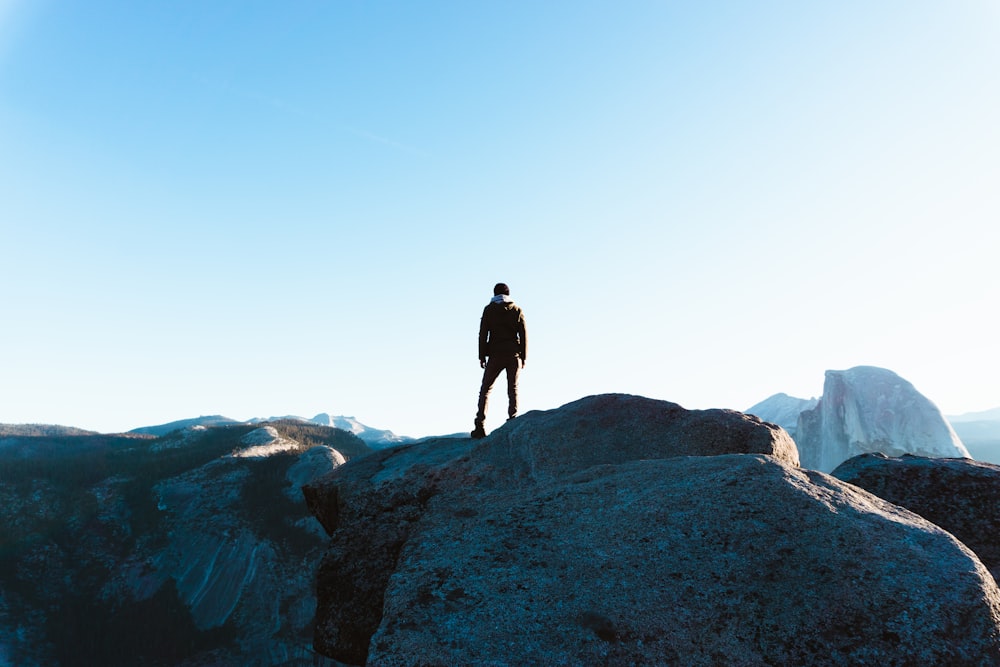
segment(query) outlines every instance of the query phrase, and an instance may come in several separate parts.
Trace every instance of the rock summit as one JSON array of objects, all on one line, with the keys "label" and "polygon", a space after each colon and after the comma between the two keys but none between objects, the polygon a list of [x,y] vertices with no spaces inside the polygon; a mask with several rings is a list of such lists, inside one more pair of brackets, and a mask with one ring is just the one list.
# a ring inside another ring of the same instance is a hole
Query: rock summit
[{"label": "rock summit", "polygon": [[951,534],[909,511],[823,473],[800,468],[794,444],[781,428],[740,413],[722,410],[689,411],[671,403],[624,395],[592,396],[552,411],[528,413],[481,440],[441,439],[385,450],[351,461],[303,488],[308,505],[332,537],[317,576],[317,623],[314,645],[320,653],[353,665],[541,665],[620,664],[624,665],[909,664],[1000,665],[1000,590],[981,561]]}]

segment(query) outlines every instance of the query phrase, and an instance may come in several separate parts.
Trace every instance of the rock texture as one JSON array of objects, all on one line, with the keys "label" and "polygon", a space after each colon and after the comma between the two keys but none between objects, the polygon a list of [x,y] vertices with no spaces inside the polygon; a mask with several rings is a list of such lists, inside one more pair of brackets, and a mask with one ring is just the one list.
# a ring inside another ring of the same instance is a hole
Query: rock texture
[{"label": "rock texture", "polygon": [[5,509],[0,518],[0,665],[138,665],[288,666],[322,664],[311,650],[314,611],[314,564],[323,556],[328,538],[305,506],[299,487],[369,449],[351,434],[315,425],[277,423],[259,428],[243,425],[206,428],[198,425],[163,436],[50,436],[0,439],[0,502]]},{"label": "rock texture", "polygon": [[795,439],[804,467],[830,472],[844,461],[859,454],[880,452],[889,456],[899,456],[906,453],[934,457],[969,457],[969,453],[936,405],[917,391],[913,385],[892,372],[881,368],[862,366],[843,371],[827,371],[823,394],[817,406],[800,414]]},{"label": "rock texture", "polygon": [[687,411],[673,404],[616,395],[587,398],[554,411],[528,413],[480,441],[440,440],[383,451],[350,462],[304,488],[308,504],[333,538],[317,574],[317,651],[350,664],[393,665],[481,664],[486,665],[670,664],[707,665],[1000,664],[1000,594],[991,575],[971,551],[946,532],[914,514],[824,474],[797,468],[794,446],[782,429],[731,411]]},{"label": "rock texture", "polygon": [[878,454],[869,454],[851,458],[832,472],[833,476],[862,488],[892,503],[907,508],[948,531],[974,551],[996,577],[1000,577],[1000,508],[1000,466],[967,459],[942,459],[905,455],[899,458],[891,458]]}]

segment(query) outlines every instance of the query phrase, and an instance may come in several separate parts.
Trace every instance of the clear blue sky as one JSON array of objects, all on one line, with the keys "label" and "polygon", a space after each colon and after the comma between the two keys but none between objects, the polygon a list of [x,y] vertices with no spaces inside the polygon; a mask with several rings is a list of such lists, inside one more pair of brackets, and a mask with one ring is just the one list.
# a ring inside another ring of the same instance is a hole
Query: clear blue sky
[{"label": "clear blue sky", "polygon": [[[549,409],[592,393],[628,392],[677,402],[688,408],[745,408],[779,391],[805,397],[821,394],[824,370],[874,364],[898,372],[949,414],[1000,406],[1000,268],[1000,2],[993,0],[503,2],[0,0],[0,423],[61,423],[108,432],[217,412],[236,419],[329,412],[413,436],[470,430],[480,377],[475,343],[479,316],[496,281],[505,281],[526,313],[532,347],[522,379],[522,410]],[[488,429],[502,423],[504,389],[498,386]]]}]

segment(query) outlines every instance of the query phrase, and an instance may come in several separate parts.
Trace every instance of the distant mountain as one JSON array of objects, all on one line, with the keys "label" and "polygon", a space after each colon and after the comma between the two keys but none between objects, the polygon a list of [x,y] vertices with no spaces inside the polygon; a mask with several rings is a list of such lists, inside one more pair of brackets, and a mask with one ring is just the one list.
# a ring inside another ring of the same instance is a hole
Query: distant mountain
[{"label": "distant mountain", "polygon": [[360,423],[354,417],[338,416],[333,417],[326,413],[321,413],[312,418],[313,423],[341,429],[349,432],[355,435],[372,447],[380,448],[413,442],[414,438],[399,436],[391,431],[373,428]]},{"label": "distant mountain", "polygon": [[89,431],[73,427],[55,425],[35,424],[0,424],[0,437],[16,437],[20,436],[35,437],[44,436],[48,437],[96,435],[94,431]]},{"label": "distant mountain", "polygon": [[186,429],[198,426],[209,427],[238,424],[238,421],[219,415],[212,416],[203,416],[195,418],[180,420],[164,424],[133,429],[128,433],[158,436],[162,436],[176,430]]},{"label": "distant mountain", "polygon": [[308,423],[277,421],[261,427],[218,418],[223,426],[206,427],[196,419],[172,423],[164,436],[140,434],[53,436],[20,435],[0,438],[0,573],[0,664],[27,667],[54,665],[216,665],[222,667],[315,665],[311,643],[315,601],[313,564],[321,558],[328,540],[318,522],[309,515],[300,488],[346,461],[372,452],[364,442],[343,430]]},{"label": "distant mountain", "polygon": [[966,445],[973,457],[977,460],[1000,464],[1000,407],[995,409],[947,417],[956,432]]},{"label": "distant mountain", "polygon": [[[783,427],[797,442],[803,466],[828,471],[850,456],[870,451],[896,456],[907,453],[929,456],[971,456],[981,461],[1000,462],[1000,409],[946,419],[934,403],[914,389],[911,384],[891,371],[862,365],[846,371],[827,371],[823,397],[819,399],[802,399],[779,393],[747,409],[747,413]],[[998,421],[981,421],[991,416]]]},{"label": "distant mountain", "polygon": [[245,422],[256,424],[279,420],[289,420],[315,424],[340,429],[351,433],[361,439],[372,448],[379,449],[414,442],[414,438],[397,435],[390,430],[378,429],[363,424],[351,416],[332,416],[327,413],[321,413],[310,419],[292,415],[281,417],[272,417],[267,419],[255,418]]},{"label": "distant mountain", "polygon": [[783,393],[778,393],[751,407],[744,412],[757,416],[764,421],[776,424],[785,429],[790,435],[794,436],[799,416],[803,411],[812,409],[818,404],[818,399],[814,398],[808,399],[796,398]]},{"label": "distant mountain", "polygon": [[370,447],[377,449],[413,442],[414,438],[397,435],[389,430],[374,428],[361,423],[353,417],[343,416],[332,416],[326,413],[321,413],[310,419],[295,415],[275,416],[264,418],[252,418],[244,422],[237,421],[220,415],[206,416],[175,421],[164,424],[137,428],[128,432],[132,434],[162,436],[174,431],[202,427],[211,427],[242,424],[257,425],[279,421],[296,422],[307,424],[314,424],[344,430],[358,437]]},{"label": "distant mountain", "polygon": [[961,415],[947,417],[952,424],[964,422],[993,421],[1000,422],[1000,406],[989,410],[965,413]]},{"label": "distant mountain", "polygon": [[881,453],[891,457],[909,454],[930,457],[970,457],[968,450],[934,403],[915,389],[912,384],[889,370],[870,366],[859,366],[843,371],[826,371],[823,395],[816,407],[800,414],[795,438],[803,466],[829,473],[847,459],[864,453]]}]

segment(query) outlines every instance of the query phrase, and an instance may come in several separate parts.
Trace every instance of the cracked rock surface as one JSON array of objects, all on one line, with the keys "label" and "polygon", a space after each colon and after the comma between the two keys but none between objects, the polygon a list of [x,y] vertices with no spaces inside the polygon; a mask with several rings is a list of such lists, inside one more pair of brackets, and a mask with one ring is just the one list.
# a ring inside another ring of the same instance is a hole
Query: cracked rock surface
[{"label": "cracked rock surface", "polygon": [[1000,664],[1000,591],[979,558],[953,536],[913,513],[827,475],[799,468],[794,445],[782,429],[733,411],[687,411],[674,404],[632,396],[610,395],[585,398],[556,410],[526,414],[478,442],[442,439],[380,452],[350,462],[305,488],[307,503],[332,537],[317,578],[316,650],[345,663],[380,665],[457,664],[511,665],[654,664],[715,665]]}]

